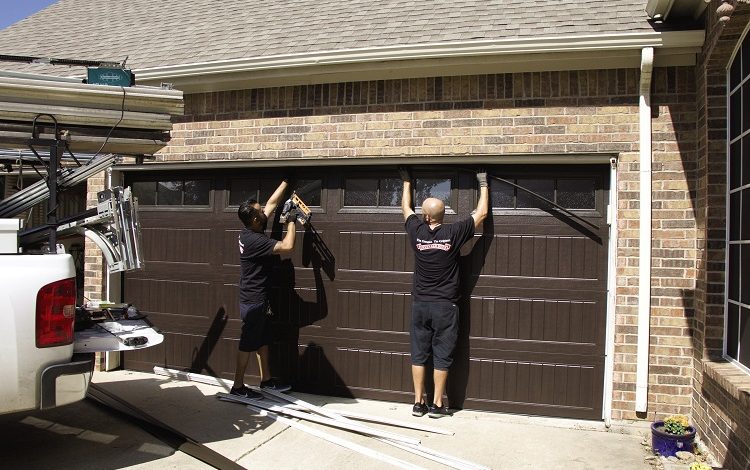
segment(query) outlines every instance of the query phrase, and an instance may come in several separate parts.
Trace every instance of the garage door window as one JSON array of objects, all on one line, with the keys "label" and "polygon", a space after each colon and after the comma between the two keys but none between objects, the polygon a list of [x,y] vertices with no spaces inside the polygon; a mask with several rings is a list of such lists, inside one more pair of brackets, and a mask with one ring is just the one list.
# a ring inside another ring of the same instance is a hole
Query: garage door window
[{"label": "garage door window", "polygon": [[[594,178],[521,178],[503,177],[503,178],[558,204],[567,209],[596,210],[596,184]],[[546,207],[544,201],[525,191],[503,182],[495,180],[491,182],[491,200],[493,209],[541,209]]]},{"label": "garage door window", "polygon": [[451,178],[417,178],[414,185],[415,189],[415,205],[420,208],[424,200],[430,197],[436,198],[442,200],[447,207],[451,205]]},{"label": "garage door window", "polygon": [[[250,178],[235,178],[230,179],[228,205],[237,207],[243,202],[252,199],[259,201],[262,205],[266,202],[280,184],[280,179]],[[321,203],[321,191],[322,185],[320,179],[300,179],[292,182],[293,188],[308,206],[313,207],[319,207]]]},{"label": "garage door window", "polygon": [[750,36],[745,36],[740,48],[733,60],[729,70],[729,94],[728,98],[729,110],[729,133],[727,169],[728,173],[727,256],[725,356],[750,371],[750,224],[748,220],[750,212],[750,42]]},{"label": "garage door window", "polygon": [[132,186],[134,195],[137,197],[140,206],[210,206],[210,193],[211,185],[209,180],[172,180],[170,181],[150,181],[134,182]]},{"label": "garage door window", "polygon": [[345,181],[344,194],[344,207],[400,207],[401,195],[403,184],[401,180],[396,178],[350,178]]}]

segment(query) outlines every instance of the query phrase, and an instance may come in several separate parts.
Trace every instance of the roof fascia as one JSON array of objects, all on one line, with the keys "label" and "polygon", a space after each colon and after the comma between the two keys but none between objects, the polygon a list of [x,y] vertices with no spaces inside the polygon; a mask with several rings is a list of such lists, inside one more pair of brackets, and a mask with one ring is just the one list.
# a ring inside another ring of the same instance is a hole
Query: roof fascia
[{"label": "roof fascia", "polygon": [[638,67],[640,63],[640,49],[651,46],[657,50],[657,66],[662,65],[659,60],[666,60],[669,65],[693,65],[706,36],[703,30],[568,36],[522,39],[469,41],[342,50],[248,58],[140,69],[135,70],[140,83],[156,84],[170,81],[175,87],[188,92],[221,90],[273,85],[304,84],[363,79],[414,78],[421,76],[460,75],[471,73],[500,73],[528,71],[616,68],[621,67]]}]

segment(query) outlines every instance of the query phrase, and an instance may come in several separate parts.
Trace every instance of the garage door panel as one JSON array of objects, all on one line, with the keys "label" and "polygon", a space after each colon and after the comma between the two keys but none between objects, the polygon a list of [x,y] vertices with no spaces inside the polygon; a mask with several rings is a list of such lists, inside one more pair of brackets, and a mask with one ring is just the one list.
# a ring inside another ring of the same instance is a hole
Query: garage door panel
[{"label": "garage door panel", "polygon": [[125,286],[128,295],[138,299],[137,306],[140,310],[146,313],[176,313],[187,316],[205,316],[210,306],[213,295],[212,283],[208,282],[192,282],[173,280],[140,278],[142,279],[126,279]]},{"label": "garage door panel", "polygon": [[308,287],[295,287],[291,289],[283,287],[274,287],[271,291],[271,303],[274,313],[273,321],[281,327],[301,328],[308,326],[315,328],[325,327],[330,322],[326,321],[330,308],[327,299],[326,292],[330,290],[323,287],[318,288],[314,286]]},{"label": "garage door panel", "polygon": [[399,233],[389,232],[370,232],[366,231],[348,232],[341,231],[339,235],[339,249],[340,260],[338,264],[341,269],[358,270],[393,271],[412,272],[413,261],[409,262],[413,257],[407,245],[407,236],[403,231]]},{"label": "garage door panel", "polygon": [[142,238],[143,255],[146,260],[184,263],[211,263],[216,255],[210,250],[195,249],[198,247],[210,247],[211,229],[169,228],[145,228],[141,230]]},{"label": "garage door panel", "polygon": [[[358,389],[407,391],[412,388],[411,375],[411,365],[409,352],[375,350],[363,348],[357,348],[337,347],[337,356],[340,364],[341,378],[348,388]],[[379,380],[386,376],[389,383],[384,383]]]},{"label": "garage door panel", "polygon": [[590,391],[598,372],[596,367],[572,365],[557,363],[540,363],[517,361],[478,359],[471,359],[469,366],[469,374],[471,378],[467,392],[467,401],[478,400],[520,406],[528,405],[540,407],[570,408],[576,409],[578,414],[593,414],[599,404]]},{"label": "garage door panel", "polygon": [[550,277],[565,279],[598,279],[599,274],[598,269],[600,252],[604,255],[601,245],[585,237],[579,237],[544,235],[512,235],[496,234],[489,240],[487,236],[475,235],[475,243],[480,245],[471,254],[472,262],[482,266],[481,274],[533,278]]},{"label": "garage door panel", "polygon": [[387,332],[408,332],[411,301],[409,293],[401,292],[375,291],[365,290],[339,290],[337,328],[343,328]]},{"label": "garage door panel", "polygon": [[[500,297],[472,297],[470,310],[471,336],[475,338],[502,339],[519,339],[542,342],[562,342],[584,344],[596,344],[599,338],[594,327],[597,323],[596,303],[592,302],[579,302],[567,300],[527,299]],[[523,317],[527,317],[528,321],[523,321]]]}]

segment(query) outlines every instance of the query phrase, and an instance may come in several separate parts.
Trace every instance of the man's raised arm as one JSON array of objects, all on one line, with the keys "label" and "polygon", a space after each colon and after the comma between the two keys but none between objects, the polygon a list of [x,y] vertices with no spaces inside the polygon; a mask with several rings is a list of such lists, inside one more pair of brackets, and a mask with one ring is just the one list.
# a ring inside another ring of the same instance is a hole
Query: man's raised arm
[{"label": "man's raised arm", "polygon": [[286,177],[280,184],[271,196],[270,196],[263,209],[264,213],[269,219],[276,208],[283,197],[286,190],[288,186],[288,182]]},{"label": "man's raised arm", "polygon": [[410,172],[407,167],[400,166],[398,169],[400,176],[403,182],[403,188],[401,204],[404,220],[407,220],[414,212],[412,208],[412,178]]},{"label": "man's raised arm", "polygon": [[479,229],[482,225],[488,214],[489,206],[489,192],[487,178],[487,174],[484,170],[476,174],[479,185],[480,193],[478,203],[476,209],[472,214],[474,221],[475,229]]}]

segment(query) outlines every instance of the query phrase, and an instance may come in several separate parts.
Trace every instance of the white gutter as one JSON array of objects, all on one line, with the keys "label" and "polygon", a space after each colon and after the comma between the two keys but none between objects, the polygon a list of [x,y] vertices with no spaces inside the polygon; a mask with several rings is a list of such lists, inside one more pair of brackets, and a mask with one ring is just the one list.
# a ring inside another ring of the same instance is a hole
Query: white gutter
[{"label": "white gutter", "polygon": [[650,95],[654,50],[650,46],[642,49],[639,108],[640,158],[639,162],[640,174],[640,220],[639,249],[639,282],[638,315],[637,359],[636,382],[636,412],[646,412],[648,403],[648,378],[651,298],[650,292],[651,284],[651,239],[652,197],[651,188],[652,184],[651,171],[652,161],[651,112]]},{"label": "white gutter", "polygon": [[588,51],[655,48],[694,47],[697,51],[703,44],[705,34],[703,30],[654,32],[566,36],[535,38],[488,40],[432,43],[324,51],[236,59],[135,69],[139,81],[152,81],[202,75],[258,71],[263,70],[328,65],[423,59],[447,58],[492,55],[523,54],[568,51]]}]

